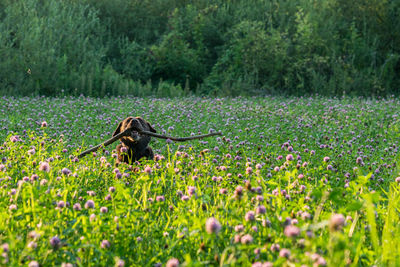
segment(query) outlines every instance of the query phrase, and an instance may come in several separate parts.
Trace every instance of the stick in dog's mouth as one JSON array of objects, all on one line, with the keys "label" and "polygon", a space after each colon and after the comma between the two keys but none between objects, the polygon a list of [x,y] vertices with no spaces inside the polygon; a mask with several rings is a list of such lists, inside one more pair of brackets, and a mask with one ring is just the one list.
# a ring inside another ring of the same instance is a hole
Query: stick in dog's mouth
[{"label": "stick in dog's mouth", "polygon": [[80,154],[79,153],[78,158],[81,158],[91,152],[97,151],[100,147],[104,147],[109,145],[118,140],[122,137],[127,136],[125,137],[131,138],[135,141],[138,141],[140,139],[140,135],[145,135],[163,139],[169,139],[173,141],[181,142],[190,140],[199,139],[212,136],[218,135],[222,135],[222,133],[220,132],[214,132],[207,134],[200,135],[187,137],[174,137],[166,136],[151,132],[146,131],[142,131],[136,132],[137,134],[136,138],[138,138],[139,139],[135,139],[135,137],[131,137],[133,130],[131,129],[126,129],[125,131],[116,135],[102,143],[96,146],[84,151]]}]

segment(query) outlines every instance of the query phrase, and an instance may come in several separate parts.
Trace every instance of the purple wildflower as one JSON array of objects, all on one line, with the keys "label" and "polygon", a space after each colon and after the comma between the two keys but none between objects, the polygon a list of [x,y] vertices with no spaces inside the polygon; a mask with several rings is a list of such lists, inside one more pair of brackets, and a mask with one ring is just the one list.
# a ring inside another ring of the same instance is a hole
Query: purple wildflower
[{"label": "purple wildflower", "polygon": [[221,225],[218,220],[212,217],[207,219],[205,227],[207,232],[210,234],[214,234],[212,233],[218,234],[221,229]]},{"label": "purple wildflower", "polygon": [[166,264],[166,267],[177,267],[179,266],[179,262],[178,259],[174,258],[170,259],[169,259]]},{"label": "purple wildflower", "polygon": [[51,237],[49,241],[51,246],[54,248],[58,248],[61,244],[61,241],[58,236],[53,236],[55,237]]},{"label": "purple wildflower", "polygon": [[110,247],[110,242],[107,240],[102,240],[101,245],[100,245],[102,249],[106,249]]},{"label": "purple wildflower", "polygon": [[87,209],[96,207],[95,206],[95,204],[93,200],[89,200],[85,203],[85,208]]}]

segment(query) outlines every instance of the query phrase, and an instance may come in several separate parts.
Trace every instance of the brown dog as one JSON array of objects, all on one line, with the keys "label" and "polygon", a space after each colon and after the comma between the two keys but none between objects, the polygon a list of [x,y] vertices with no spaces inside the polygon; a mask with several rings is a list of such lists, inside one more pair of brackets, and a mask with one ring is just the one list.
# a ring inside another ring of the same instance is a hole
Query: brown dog
[{"label": "brown dog", "polygon": [[125,136],[120,139],[121,144],[117,145],[116,149],[118,154],[117,164],[124,162],[130,164],[144,157],[148,159],[153,159],[154,155],[152,149],[148,145],[151,139],[151,136],[141,135],[137,131],[149,131],[156,133],[156,130],[146,121],[140,117],[129,117],[120,122],[113,135],[114,136],[124,131],[129,128],[133,128],[136,131],[132,131],[130,136]]}]

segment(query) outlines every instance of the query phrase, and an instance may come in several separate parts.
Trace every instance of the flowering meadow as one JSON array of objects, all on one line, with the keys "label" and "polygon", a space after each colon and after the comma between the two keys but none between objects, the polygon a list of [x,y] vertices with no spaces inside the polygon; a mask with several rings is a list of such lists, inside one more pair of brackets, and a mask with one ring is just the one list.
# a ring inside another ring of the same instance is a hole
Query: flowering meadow
[{"label": "flowering meadow", "polygon": [[[400,172],[399,167],[400,99],[321,98],[313,97],[224,98],[220,99],[190,98],[170,99],[117,97],[101,99],[81,97],[49,98],[24,98],[2,97],[0,103],[0,265],[19,266],[318,266],[394,266],[400,264]],[[154,161],[142,160],[131,165],[115,165],[116,155],[114,149],[117,143],[79,159],[77,155],[84,150],[109,138],[121,120],[128,116],[141,116],[152,124],[159,134],[181,137],[222,130],[223,136],[179,143],[153,138],[150,144],[156,154]]]}]

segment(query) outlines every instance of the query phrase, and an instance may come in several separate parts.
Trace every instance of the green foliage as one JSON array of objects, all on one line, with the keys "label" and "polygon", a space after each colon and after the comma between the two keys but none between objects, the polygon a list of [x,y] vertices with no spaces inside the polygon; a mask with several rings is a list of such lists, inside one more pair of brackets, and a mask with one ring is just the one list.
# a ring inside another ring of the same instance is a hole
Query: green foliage
[{"label": "green foliage", "polygon": [[265,31],[261,23],[244,21],[234,27],[232,31],[228,34],[230,38],[223,53],[214,67],[208,82],[212,85],[214,90],[222,90],[222,94],[227,95],[239,95],[243,93],[250,95],[254,94],[259,90],[266,92],[276,92],[285,85],[282,81],[287,63],[287,54],[288,44],[285,39],[285,35],[273,30],[269,34]]},{"label": "green foliage", "polygon": [[[271,0],[240,0],[236,1],[214,0],[185,1],[181,0],[90,0],[44,1],[38,0],[18,1],[0,0],[0,93],[15,95],[37,94],[58,95],[62,89],[65,94],[81,94],[97,96],[130,93],[137,95],[157,94],[160,79],[167,82],[200,94],[235,95],[278,94],[302,95],[306,94],[384,96],[399,93],[400,83],[400,32],[400,1],[357,0],[351,2],[343,0]],[[150,92],[145,91],[150,83]]]},{"label": "green foliage", "polygon": [[105,49],[102,39],[105,30],[102,26],[95,10],[87,5],[70,3],[62,1],[43,1],[30,0],[26,1],[16,1],[8,5],[5,11],[5,16],[0,25],[0,46],[2,50],[0,54],[0,87],[2,91],[7,90],[15,94],[27,94],[56,95],[62,88],[69,95],[75,87],[83,91],[87,90],[87,86],[82,87],[79,83],[83,76],[102,68]]}]

